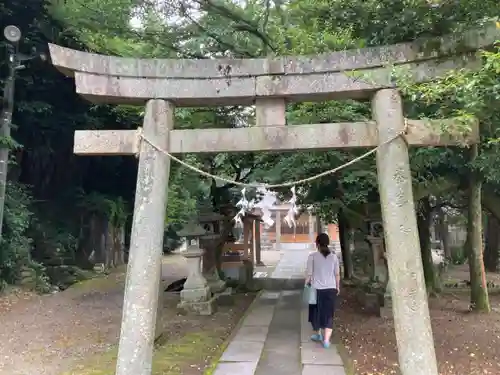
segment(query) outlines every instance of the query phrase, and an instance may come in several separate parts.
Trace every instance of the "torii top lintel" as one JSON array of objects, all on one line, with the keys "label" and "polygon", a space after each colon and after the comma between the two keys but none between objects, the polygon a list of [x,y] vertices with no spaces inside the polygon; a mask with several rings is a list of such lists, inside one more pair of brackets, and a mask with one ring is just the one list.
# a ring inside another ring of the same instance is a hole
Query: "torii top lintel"
[{"label": "torii top lintel", "polygon": [[459,35],[452,35],[431,39],[423,39],[410,43],[343,51],[311,56],[292,56],[254,59],[142,59],[115,57],[84,52],[49,44],[50,55],[53,65],[68,76],[74,76],[78,93],[94,102],[140,104],[152,98],[160,98],[172,101],[179,106],[191,106],[252,104],[257,97],[278,97],[294,101],[304,101],[369,97],[375,90],[394,86],[392,65],[402,65],[410,68],[416,80],[423,81],[438,76],[451,69],[467,66],[475,66],[481,62],[475,55],[476,50],[493,45],[500,36],[500,31],[494,25],[481,30],[472,30]]}]

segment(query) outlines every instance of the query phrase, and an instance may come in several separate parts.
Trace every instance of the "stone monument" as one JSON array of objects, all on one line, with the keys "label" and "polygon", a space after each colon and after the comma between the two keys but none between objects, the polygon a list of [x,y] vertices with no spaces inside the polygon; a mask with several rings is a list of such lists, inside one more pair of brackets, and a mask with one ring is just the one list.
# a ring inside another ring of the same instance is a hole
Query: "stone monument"
[{"label": "stone monument", "polygon": [[387,267],[385,263],[384,246],[383,242],[384,242],[383,238],[371,236],[367,236],[366,238],[369,243],[371,248],[372,258],[371,263],[372,263],[370,279],[384,286],[388,279],[388,272]]},{"label": "stone monument", "polygon": [[214,313],[215,309],[215,300],[206,279],[203,275],[201,265],[204,250],[199,247],[199,239],[208,233],[199,225],[191,222],[178,232],[178,236],[186,238],[187,248],[182,254],[186,259],[188,268],[188,276],[183,289],[180,294],[181,300],[178,306],[181,310],[202,315],[210,315]]},{"label": "stone monument", "polygon": [[392,308],[391,289],[386,251],[385,250],[385,243],[384,238],[383,223],[379,221],[370,222],[370,235],[366,237],[371,246],[373,263],[372,264],[372,272],[371,279],[380,285],[382,289],[382,293],[379,300],[380,308],[380,317],[392,317]]},{"label": "stone monument", "polygon": [[385,251],[384,246],[384,240],[383,225],[381,221],[370,221],[369,224],[369,235],[366,236],[366,240],[369,242],[372,256],[371,259],[371,272],[370,276],[371,280],[379,283],[385,285],[388,279],[388,272],[386,264],[384,255]]}]

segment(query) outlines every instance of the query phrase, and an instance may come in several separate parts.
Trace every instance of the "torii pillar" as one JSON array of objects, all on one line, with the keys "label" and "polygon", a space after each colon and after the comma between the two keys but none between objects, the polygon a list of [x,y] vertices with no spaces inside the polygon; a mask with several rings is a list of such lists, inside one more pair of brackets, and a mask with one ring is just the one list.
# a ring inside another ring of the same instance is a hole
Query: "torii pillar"
[{"label": "torii pillar", "polygon": [[[396,139],[380,147],[376,155],[379,190],[385,239],[387,247],[388,267],[393,309],[394,312],[405,312],[393,314],[398,348],[399,363],[403,374],[419,374],[422,370],[417,367],[418,363],[426,363],[425,374],[438,374],[437,365],[426,292],[417,226],[415,206],[413,201],[412,180],[407,143],[401,136]],[[396,89],[384,89],[376,92],[372,102],[373,114],[378,126],[379,143],[382,144],[405,130],[405,120],[403,115],[402,98]],[[405,272],[399,272],[402,264],[405,268]],[[419,358],[415,358],[415,353],[419,353]]]},{"label": "torii pillar", "polygon": [[[438,146],[475,143],[479,142],[478,123],[473,123],[469,134],[440,134],[433,130],[432,121],[410,120],[405,142],[401,137],[385,144],[405,128],[400,97],[396,90],[391,71],[386,65],[394,59],[398,65],[409,67],[418,82],[433,79],[453,69],[477,65],[478,59],[468,52],[494,45],[500,32],[495,26],[461,36],[451,35],[425,45],[438,45],[436,51],[415,53],[422,50],[422,42],[340,52],[307,57],[299,56],[242,60],[207,60],[131,59],[85,53],[49,44],[52,63],[64,73],[75,78],[76,91],[91,101],[105,103],[147,105],[142,138],[136,130],[76,131],[74,150],[75,154],[98,155],[139,155],[139,168],[133,226],[116,375],[151,375],[153,347],[161,271],[162,244],[170,162],[162,150],[172,154],[199,153],[316,150],[381,146],[376,155],[390,278],[393,282],[392,295],[400,367],[403,375],[438,375],[427,306],[411,185],[408,152],[408,144],[418,146]],[[374,121],[284,126],[285,99],[295,101],[373,98]],[[229,129],[195,129],[173,130],[173,108],[173,104],[186,107],[218,105],[257,105],[257,126]],[[346,74],[353,71],[367,73],[367,79]],[[457,120],[437,120],[438,126]],[[279,122],[270,121],[276,113]],[[464,52],[457,59],[457,51]],[[282,223],[277,220],[277,230]]]},{"label": "torii pillar", "polygon": [[[140,147],[136,194],[135,198],[134,213],[124,299],[123,312],[119,345],[116,374],[150,374],[152,364],[150,356],[152,352],[158,311],[161,281],[163,244],[167,196],[170,165],[170,158],[146,142],[142,142]],[[174,106],[166,100],[153,100],[147,101],[143,127],[144,134],[151,138],[158,146],[167,149],[169,144],[169,132],[174,126]],[[139,345],[149,345],[151,350],[137,350]]]}]

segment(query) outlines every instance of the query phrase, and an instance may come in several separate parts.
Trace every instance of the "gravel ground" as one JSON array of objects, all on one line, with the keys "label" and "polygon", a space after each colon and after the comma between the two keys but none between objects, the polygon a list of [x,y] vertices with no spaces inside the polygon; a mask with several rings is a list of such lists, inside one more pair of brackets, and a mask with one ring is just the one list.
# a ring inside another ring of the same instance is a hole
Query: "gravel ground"
[{"label": "gravel ground", "polygon": [[[38,296],[27,293],[10,294],[0,298],[0,375],[57,375],[71,368],[73,364],[91,355],[105,351],[118,342],[125,275],[122,269],[104,278],[90,280],[59,293],[45,296]],[[165,258],[163,271],[164,279],[171,281],[185,276],[186,272],[183,258],[178,255],[173,255]]]},{"label": "gravel ground", "polygon": [[[490,295],[492,310],[491,314],[478,314],[468,312],[469,300],[469,292],[457,291],[444,294],[437,298],[430,298],[430,312],[440,375],[487,375],[500,374],[500,351],[498,350],[500,343],[500,294]],[[338,333],[354,364],[356,375],[385,375],[400,374],[397,356],[395,334],[392,320],[385,320],[364,314],[355,299],[353,290],[344,287],[342,299],[336,318]],[[467,273],[461,268],[453,270],[453,277],[459,280],[468,279]],[[489,275],[488,280],[497,282],[498,275]]]}]

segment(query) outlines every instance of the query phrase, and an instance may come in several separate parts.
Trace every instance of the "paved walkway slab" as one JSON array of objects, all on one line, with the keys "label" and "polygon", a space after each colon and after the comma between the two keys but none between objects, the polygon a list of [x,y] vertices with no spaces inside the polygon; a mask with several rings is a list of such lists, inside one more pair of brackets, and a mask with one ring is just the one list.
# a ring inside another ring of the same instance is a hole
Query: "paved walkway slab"
[{"label": "paved walkway slab", "polygon": [[274,270],[271,275],[271,278],[278,279],[303,279],[305,274],[306,265],[308,256],[312,252],[312,248],[305,246],[304,247],[294,248],[290,248],[283,251],[281,258],[279,262]]},{"label": "paved walkway slab", "polygon": [[217,365],[216,371],[215,369],[214,375],[254,375],[257,364],[256,362],[222,362]]},{"label": "paved walkway slab", "polygon": [[303,371],[301,375],[344,375],[346,374],[343,366],[336,366],[314,365],[304,365]]},{"label": "paved walkway slab", "polygon": [[316,375],[320,374],[329,375],[345,375],[344,367],[335,344],[328,349],[324,349],[320,344],[311,342],[309,338],[311,331],[307,318],[306,310],[302,304],[301,291],[284,291],[280,292],[263,292],[253,304],[249,312],[223,354],[213,375]]},{"label": "paved walkway slab", "polygon": [[256,370],[255,375],[283,375],[300,374],[301,370],[300,355],[300,330],[297,328],[300,324],[300,315],[301,299],[297,298],[298,292],[282,292],[280,297],[277,302],[273,318],[271,322],[261,357],[258,363]]},{"label": "paved walkway slab", "polygon": [[[213,375],[316,375],[320,374],[329,375],[345,375],[345,370],[335,344],[328,349],[324,349],[319,343],[310,342],[311,328],[307,320],[307,309],[302,303],[302,290],[291,290],[289,291],[265,291],[261,293],[250,309],[232,340],[224,352]],[[286,279],[300,282],[304,277],[307,258],[311,251],[307,246],[282,249],[280,259],[270,276],[275,279]],[[263,277],[270,277],[267,269]]]}]

